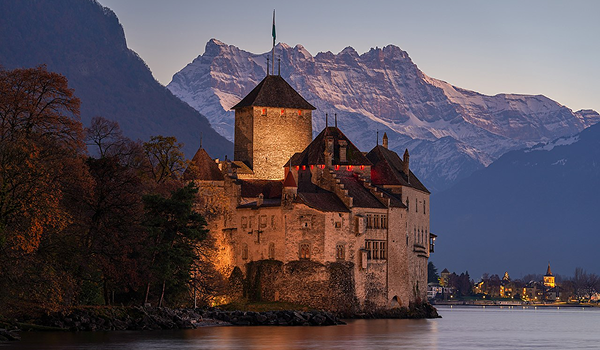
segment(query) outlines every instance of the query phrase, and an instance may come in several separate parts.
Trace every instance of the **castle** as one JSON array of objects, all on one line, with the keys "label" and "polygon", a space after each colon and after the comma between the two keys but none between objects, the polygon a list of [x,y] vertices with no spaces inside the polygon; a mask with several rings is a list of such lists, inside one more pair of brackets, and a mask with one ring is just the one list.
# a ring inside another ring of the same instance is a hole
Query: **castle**
[{"label": "castle", "polygon": [[200,147],[185,174],[186,179],[195,181],[200,189],[201,206],[207,218],[208,227],[218,249],[214,262],[220,272],[229,277],[229,297],[268,301],[284,301],[333,310],[360,310],[406,306],[415,301],[426,300],[428,258],[434,247],[435,237],[429,230],[429,191],[410,170],[408,150],[402,157],[389,149],[387,136],[369,152],[361,152],[336,125],[326,127],[312,140],[312,111],[316,109],[294,90],[281,76],[268,74],[248,95],[232,108],[235,112],[234,160],[214,160]]}]

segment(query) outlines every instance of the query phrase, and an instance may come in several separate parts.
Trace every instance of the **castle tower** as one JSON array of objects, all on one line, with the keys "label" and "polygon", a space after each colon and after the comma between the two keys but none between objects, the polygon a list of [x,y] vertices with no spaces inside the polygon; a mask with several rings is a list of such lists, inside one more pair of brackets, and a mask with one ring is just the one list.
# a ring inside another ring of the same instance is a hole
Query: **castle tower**
[{"label": "castle tower", "polygon": [[253,172],[239,177],[262,179],[284,179],[284,166],[291,156],[304,150],[312,140],[312,110],[317,109],[309,103],[297,92],[279,75],[267,75],[246,97],[232,108],[235,112],[234,161],[241,161]]}]

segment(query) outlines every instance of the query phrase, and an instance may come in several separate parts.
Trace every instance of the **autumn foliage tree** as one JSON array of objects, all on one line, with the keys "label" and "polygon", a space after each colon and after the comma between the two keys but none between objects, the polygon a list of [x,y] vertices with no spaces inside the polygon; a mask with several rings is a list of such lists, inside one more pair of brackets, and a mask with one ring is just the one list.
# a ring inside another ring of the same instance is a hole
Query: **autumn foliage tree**
[{"label": "autumn foliage tree", "polygon": [[184,295],[191,280],[190,271],[198,256],[196,247],[206,234],[204,218],[193,209],[197,191],[193,186],[184,186],[181,176],[187,164],[177,140],[173,137],[155,136],[145,143],[131,140],[124,136],[117,123],[98,117],[84,130],[79,120],[79,101],[63,76],[46,70],[44,66],[28,69],[0,70],[0,317],[36,310],[55,310],[65,306],[115,303],[140,304],[150,290],[161,303],[166,296]]},{"label": "autumn foliage tree", "polygon": [[[65,193],[82,174],[82,156],[84,149],[82,127],[79,121],[79,101],[68,86],[66,78],[59,74],[48,72],[44,66],[28,69],[0,70],[0,282],[2,287],[23,285],[26,280],[39,277],[33,287],[43,286],[44,280],[58,274],[51,264],[42,264],[31,274],[26,264],[39,258],[38,252],[45,244],[49,245],[71,222],[70,210],[64,205]],[[47,290],[32,288],[29,292],[30,298],[52,295],[59,298],[62,292],[58,282]]]}]

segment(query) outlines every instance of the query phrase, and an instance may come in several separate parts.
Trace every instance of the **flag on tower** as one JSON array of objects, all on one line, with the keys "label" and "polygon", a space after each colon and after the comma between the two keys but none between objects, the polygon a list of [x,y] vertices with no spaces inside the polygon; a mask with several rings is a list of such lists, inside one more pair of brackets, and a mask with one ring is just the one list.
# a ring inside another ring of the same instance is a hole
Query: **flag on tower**
[{"label": "flag on tower", "polygon": [[273,12],[273,19],[272,32],[273,42],[273,46],[275,46],[276,37],[275,20],[275,9]]}]

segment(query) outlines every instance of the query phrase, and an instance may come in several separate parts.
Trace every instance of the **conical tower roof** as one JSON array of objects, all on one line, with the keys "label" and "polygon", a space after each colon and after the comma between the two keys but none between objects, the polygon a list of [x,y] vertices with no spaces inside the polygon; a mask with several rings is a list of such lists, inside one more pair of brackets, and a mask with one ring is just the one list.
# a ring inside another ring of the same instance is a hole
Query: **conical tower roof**
[{"label": "conical tower roof", "polygon": [[550,263],[548,263],[547,272],[545,276],[553,276],[551,270]]},{"label": "conical tower roof", "polygon": [[267,75],[252,91],[237,104],[230,109],[237,109],[251,106],[270,107],[291,108],[315,110],[316,108],[309,103],[279,75]]},{"label": "conical tower roof", "polygon": [[298,187],[295,180],[293,175],[291,171],[290,170],[287,174],[283,183],[283,187]]},{"label": "conical tower roof", "polygon": [[215,162],[201,146],[198,150],[192,159],[189,167],[185,171],[183,176],[185,180],[215,181],[220,181],[224,180],[223,175],[218,166]]}]

